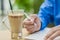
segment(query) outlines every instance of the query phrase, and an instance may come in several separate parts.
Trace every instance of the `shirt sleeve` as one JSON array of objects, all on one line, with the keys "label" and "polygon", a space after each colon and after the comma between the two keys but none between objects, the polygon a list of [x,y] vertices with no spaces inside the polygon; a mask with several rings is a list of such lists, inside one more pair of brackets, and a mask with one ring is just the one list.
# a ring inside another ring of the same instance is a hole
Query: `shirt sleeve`
[{"label": "shirt sleeve", "polygon": [[47,27],[48,24],[53,22],[54,18],[53,17],[54,12],[53,11],[54,9],[53,4],[54,2],[50,0],[45,0],[43,4],[41,6],[38,13],[38,17],[40,18],[41,24],[41,29],[39,30],[43,30],[46,26]]}]

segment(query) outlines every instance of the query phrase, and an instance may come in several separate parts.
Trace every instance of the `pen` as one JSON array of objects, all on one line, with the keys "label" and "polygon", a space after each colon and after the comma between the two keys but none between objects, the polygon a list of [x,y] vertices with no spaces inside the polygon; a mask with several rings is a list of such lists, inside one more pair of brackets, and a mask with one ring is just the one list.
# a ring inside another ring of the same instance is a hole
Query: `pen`
[{"label": "pen", "polygon": [[[24,14],[28,19],[32,21],[32,19],[27,15],[29,14],[25,13]],[[34,25],[35,29],[33,30],[37,30],[36,29],[37,24],[35,22]]]}]

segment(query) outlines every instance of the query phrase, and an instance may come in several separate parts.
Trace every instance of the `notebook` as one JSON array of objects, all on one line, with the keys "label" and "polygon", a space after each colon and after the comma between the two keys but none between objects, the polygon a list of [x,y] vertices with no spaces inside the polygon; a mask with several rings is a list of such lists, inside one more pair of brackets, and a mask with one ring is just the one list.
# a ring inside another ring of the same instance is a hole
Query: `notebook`
[{"label": "notebook", "polygon": [[[50,30],[50,28],[45,28],[44,30],[34,33],[24,38],[30,39],[37,40],[44,40],[44,38]],[[60,37],[58,37],[53,40],[60,40]]]}]

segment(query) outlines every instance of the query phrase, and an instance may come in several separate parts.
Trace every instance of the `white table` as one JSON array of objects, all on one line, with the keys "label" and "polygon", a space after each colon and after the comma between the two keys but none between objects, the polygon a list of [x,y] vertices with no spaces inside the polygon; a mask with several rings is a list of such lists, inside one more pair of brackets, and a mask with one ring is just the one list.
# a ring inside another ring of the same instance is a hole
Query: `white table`
[{"label": "white table", "polygon": [[[37,40],[45,40],[43,39],[44,37],[50,29],[48,28],[44,29],[44,30],[31,34],[26,37],[25,38]],[[7,30],[2,30],[4,31],[0,31],[0,40],[11,40],[11,35],[9,31]],[[60,37],[59,37],[54,40],[60,40]]]}]

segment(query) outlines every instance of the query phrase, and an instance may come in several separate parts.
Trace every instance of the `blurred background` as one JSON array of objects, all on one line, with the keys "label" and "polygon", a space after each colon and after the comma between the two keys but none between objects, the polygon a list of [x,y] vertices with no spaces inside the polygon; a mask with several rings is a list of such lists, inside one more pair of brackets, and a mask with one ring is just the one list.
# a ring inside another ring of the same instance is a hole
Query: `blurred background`
[{"label": "blurred background", "polygon": [[[0,0],[0,29],[3,30],[1,29],[5,29],[9,28],[7,20],[8,20],[7,18],[7,14],[9,14],[6,12],[12,9],[13,10],[19,10],[23,9],[26,13],[33,14],[37,14],[39,10],[40,5],[42,4],[44,0]],[[12,4],[12,5],[11,6],[11,4]],[[11,9],[11,7],[12,7],[12,8]]]},{"label": "blurred background", "polygon": [[[12,10],[10,9],[17,10],[21,10],[22,9],[27,13],[33,14],[31,13],[36,14],[37,14],[41,5],[44,1],[45,0],[0,0],[0,29],[7,29],[5,28],[7,27],[3,27],[9,25],[8,24],[6,17],[8,13],[6,12],[10,10]],[[12,8],[11,7],[10,2],[12,4]],[[53,25],[48,25],[51,27]],[[1,24],[4,24],[4,26],[3,25]]]},{"label": "blurred background", "polygon": [[5,12],[8,10],[10,10],[10,6],[9,1],[11,1],[11,3],[14,11],[15,10],[22,9],[26,11],[27,12],[32,12],[33,10],[33,13],[38,13],[39,8],[42,3],[44,0],[0,0],[0,10],[2,11],[3,9],[3,13],[0,13],[2,15],[4,15],[4,13],[7,14]]}]

